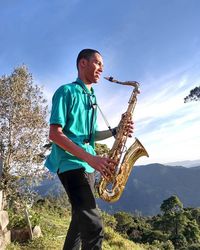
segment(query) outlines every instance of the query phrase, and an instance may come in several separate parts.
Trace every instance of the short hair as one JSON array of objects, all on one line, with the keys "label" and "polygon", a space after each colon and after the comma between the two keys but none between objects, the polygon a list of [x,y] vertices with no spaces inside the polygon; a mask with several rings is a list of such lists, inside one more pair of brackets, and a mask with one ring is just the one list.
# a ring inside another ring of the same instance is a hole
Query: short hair
[{"label": "short hair", "polygon": [[100,55],[101,55],[99,51],[92,49],[84,49],[80,51],[77,58],[76,63],[76,64],[78,70],[78,65],[80,60],[83,58],[87,60],[89,60],[93,54],[98,53]]}]

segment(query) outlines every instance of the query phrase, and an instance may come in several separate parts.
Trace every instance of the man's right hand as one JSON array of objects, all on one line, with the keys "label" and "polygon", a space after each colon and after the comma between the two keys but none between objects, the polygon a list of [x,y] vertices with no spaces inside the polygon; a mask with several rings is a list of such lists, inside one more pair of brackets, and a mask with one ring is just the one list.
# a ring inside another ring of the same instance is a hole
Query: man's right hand
[{"label": "man's right hand", "polygon": [[91,155],[90,159],[88,160],[88,164],[96,170],[100,172],[103,177],[107,179],[108,177],[112,175],[114,170],[115,170],[115,166],[116,162],[113,160],[106,157],[95,156]]},{"label": "man's right hand", "polygon": [[77,145],[73,142],[65,135],[63,133],[62,128],[60,125],[52,124],[50,126],[50,130],[49,139],[55,143],[66,151],[67,151],[78,158],[86,162],[92,167],[96,170],[100,172],[102,176],[108,179],[109,176],[111,176],[115,169],[116,162],[106,157],[95,156],[90,154]]}]

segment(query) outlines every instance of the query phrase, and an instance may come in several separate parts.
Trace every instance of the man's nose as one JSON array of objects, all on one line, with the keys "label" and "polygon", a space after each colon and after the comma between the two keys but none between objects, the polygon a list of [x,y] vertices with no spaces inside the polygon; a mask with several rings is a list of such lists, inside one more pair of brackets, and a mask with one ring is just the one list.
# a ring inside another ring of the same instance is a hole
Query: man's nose
[{"label": "man's nose", "polygon": [[99,70],[102,74],[103,70],[103,66],[100,66],[99,69]]}]

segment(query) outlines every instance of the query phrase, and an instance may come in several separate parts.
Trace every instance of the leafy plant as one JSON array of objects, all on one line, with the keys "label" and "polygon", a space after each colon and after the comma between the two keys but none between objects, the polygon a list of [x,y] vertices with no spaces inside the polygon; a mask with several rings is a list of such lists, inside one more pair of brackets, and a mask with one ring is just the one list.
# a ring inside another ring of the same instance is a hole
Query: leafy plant
[{"label": "leafy plant", "polygon": [[[27,226],[27,220],[24,213],[20,210],[21,212],[18,211],[17,213],[10,209],[9,211],[8,209],[9,217],[9,228],[23,228]],[[30,210],[29,213],[29,217],[31,224],[32,227],[36,227],[35,226],[40,224],[41,220],[41,214],[33,210]]]}]

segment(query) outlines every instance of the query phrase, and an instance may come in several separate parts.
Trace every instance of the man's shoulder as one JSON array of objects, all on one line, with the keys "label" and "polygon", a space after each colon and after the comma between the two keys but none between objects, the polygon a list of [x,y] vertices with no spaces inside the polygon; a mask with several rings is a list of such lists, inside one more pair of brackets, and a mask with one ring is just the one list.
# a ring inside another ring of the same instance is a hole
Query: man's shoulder
[{"label": "man's shoulder", "polygon": [[69,83],[61,85],[56,91],[55,93],[58,94],[65,94],[71,92],[69,93],[73,93],[76,87],[76,85],[72,82],[73,83]]},{"label": "man's shoulder", "polygon": [[65,91],[73,89],[75,86],[75,85],[73,82],[71,83],[62,84],[57,90],[58,91]]}]

